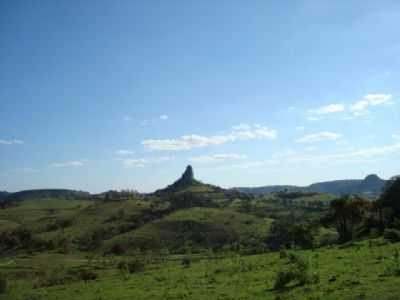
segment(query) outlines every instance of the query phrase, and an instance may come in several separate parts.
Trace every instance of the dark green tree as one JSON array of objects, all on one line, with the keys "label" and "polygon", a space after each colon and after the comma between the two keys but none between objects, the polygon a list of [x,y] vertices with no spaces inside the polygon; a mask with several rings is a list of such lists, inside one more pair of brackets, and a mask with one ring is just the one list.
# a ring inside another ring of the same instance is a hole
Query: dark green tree
[{"label": "dark green tree", "polygon": [[353,239],[355,236],[358,230],[360,230],[364,222],[371,211],[372,206],[370,202],[358,196],[348,195],[332,201],[330,205],[330,211],[327,217],[328,222],[335,226],[339,234],[339,239],[342,243]]}]

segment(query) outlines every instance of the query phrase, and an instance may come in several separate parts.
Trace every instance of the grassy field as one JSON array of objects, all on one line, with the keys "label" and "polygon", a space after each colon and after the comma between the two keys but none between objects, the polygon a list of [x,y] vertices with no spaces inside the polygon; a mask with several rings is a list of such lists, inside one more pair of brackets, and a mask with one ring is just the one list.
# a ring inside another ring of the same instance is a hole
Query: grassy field
[{"label": "grassy field", "polygon": [[[380,299],[384,300],[399,299],[400,289],[400,273],[392,272],[399,269],[399,259],[396,250],[400,250],[400,244],[390,244],[381,239],[359,242],[354,244],[337,247],[323,248],[313,251],[295,251],[291,252],[306,259],[309,263],[311,272],[317,276],[319,280],[311,284],[300,285],[295,280],[285,288],[278,290],[274,289],[274,284],[278,271],[291,267],[290,258],[280,257],[280,253],[273,253],[250,256],[233,256],[222,258],[208,257],[198,258],[188,267],[181,266],[179,257],[171,256],[166,264],[157,263],[156,258],[150,259],[145,271],[128,275],[120,272],[109,262],[93,261],[89,263],[85,257],[77,255],[42,254],[34,256],[26,256],[13,259],[4,259],[0,261],[0,271],[12,278],[17,273],[25,272],[27,279],[9,279],[9,293],[0,296],[0,300],[71,300],[75,299],[92,300],[128,300],[203,299],[339,299]],[[64,268],[88,267],[100,275],[96,281],[76,282],[48,287],[33,288],[40,275],[34,276],[28,274],[39,274],[43,268],[51,269],[51,265],[53,269]]]}]

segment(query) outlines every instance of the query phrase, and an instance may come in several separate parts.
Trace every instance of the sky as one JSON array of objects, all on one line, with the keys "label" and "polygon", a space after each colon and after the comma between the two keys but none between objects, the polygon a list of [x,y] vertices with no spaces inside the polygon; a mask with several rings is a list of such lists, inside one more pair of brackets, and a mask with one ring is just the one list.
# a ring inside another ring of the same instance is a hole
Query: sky
[{"label": "sky", "polygon": [[374,172],[385,179],[400,173],[400,1],[337,0],[249,1],[182,1],[113,1],[109,0],[67,1],[56,0],[28,1],[2,0],[0,7],[0,190],[15,191],[36,188],[69,188],[97,192],[113,189],[135,189],[142,192],[150,192],[167,185],[178,178],[188,163],[193,166],[196,178],[224,187],[287,184],[306,185],[320,181],[363,177]]}]

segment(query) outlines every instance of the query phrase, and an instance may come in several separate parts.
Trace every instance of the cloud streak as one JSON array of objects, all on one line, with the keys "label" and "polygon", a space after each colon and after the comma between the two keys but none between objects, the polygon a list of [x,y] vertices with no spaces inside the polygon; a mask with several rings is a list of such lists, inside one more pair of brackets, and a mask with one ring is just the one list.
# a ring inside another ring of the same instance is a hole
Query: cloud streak
[{"label": "cloud streak", "polygon": [[76,160],[76,161],[58,162],[50,164],[49,166],[53,168],[57,168],[74,167],[80,167],[84,166],[87,161],[88,160]]},{"label": "cloud streak", "polygon": [[361,99],[357,101],[352,104],[347,105],[340,103],[335,103],[324,106],[314,109],[310,109],[307,111],[309,115],[308,114],[307,121],[317,121],[329,115],[341,113],[347,113],[347,116],[344,116],[344,120],[350,120],[358,117],[367,116],[370,112],[369,108],[381,105],[388,105],[393,103],[393,96],[390,94],[386,94],[383,93],[379,94],[368,94],[364,95]]},{"label": "cloud streak", "polygon": [[400,140],[400,134],[392,134],[392,138],[396,140]]},{"label": "cloud streak", "polygon": [[330,132],[319,132],[317,133],[316,133],[305,135],[302,137],[296,140],[296,143],[313,143],[325,141],[329,141],[341,139],[344,136],[341,134]]},{"label": "cloud streak", "polygon": [[119,150],[118,150],[114,153],[117,155],[122,156],[127,155],[131,155],[135,153],[135,152],[131,150],[121,149]]},{"label": "cloud streak", "polygon": [[220,162],[231,161],[242,160],[247,159],[247,156],[234,153],[221,153],[223,154],[206,155],[194,157],[190,158],[189,161],[195,163],[215,163]]},{"label": "cloud streak", "polygon": [[127,158],[123,159],[119,158],[117,160],[121,161],[124,166],[130,168],[141,168],[160,163],[173,160],[176,158],[172,156],[160,156],[162,157],[148,158]]},{"label": "cloud streak", "polygon": [[325,106],[315,109],[313,109],[309,110],[309,113],[319,115],[325,115],[329,114],[342,112],[345,110],[345,106],[342,104],[331,104],[326,106]]},{"label": "cloud streak", "polygon": [[25,143],[21,140],[15,139],[11,140],[0,140],[0,144],[5,145],[20,145]]},{"label": "cloud streak", "polygon": [[249,140],[270,139],[275,139],[277,136],[277,131],[258,124],[253,125],[242,124],[233,127],[232,131],[228,134],[222,135],[204,136],[193,134],[183,136],[177,139],[148,139],[142,141],[142,145],[146,148],[151,150],[168,151],[175,151],[190,150],[194,148],[201,148],[211,146],[221,145],[230,142]]},{"label": "cloud streak", "polygon": [[391,104],[393,103],[391,98],[393,98],[391,94],[370,94],[366,95],[360,100],[353,104],[350,108],[350,110],[355,117],[362,116],[369,114],[369,108],[375,106],[386,104],[386,105]]}]

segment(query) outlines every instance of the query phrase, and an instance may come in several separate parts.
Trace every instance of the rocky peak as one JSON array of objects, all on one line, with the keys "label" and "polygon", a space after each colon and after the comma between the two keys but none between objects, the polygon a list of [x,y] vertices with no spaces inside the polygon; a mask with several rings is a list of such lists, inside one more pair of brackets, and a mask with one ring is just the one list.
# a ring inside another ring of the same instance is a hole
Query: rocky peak
[{"label": "rocky peak", "polygon": [[198,181],[194,178],[194,174],[192,166],[188,165],[185,170],[181,177],[171,185],[164,189],[156,191],[156,193],[173,192],[179,191],[180,190],[185,189],[193,185],[198,185],[202,183]]},{"label": "rocky peak", "polygon": [[180,179],[182,181],[186,182],[190,182],[194,180],[194,174],[193,169],[191,165],[188,165],[185,170],[185,171],[182,175]]}]

